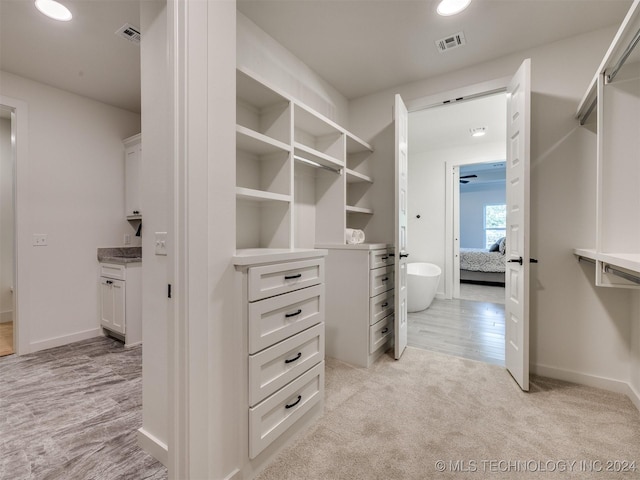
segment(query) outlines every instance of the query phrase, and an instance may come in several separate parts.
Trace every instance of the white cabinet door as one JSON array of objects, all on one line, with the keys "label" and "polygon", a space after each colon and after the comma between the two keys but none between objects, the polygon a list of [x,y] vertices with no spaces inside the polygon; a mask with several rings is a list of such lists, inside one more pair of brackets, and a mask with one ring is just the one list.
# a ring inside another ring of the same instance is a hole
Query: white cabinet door
[{"label": "white cabinet door", "polygon": [[128,217],[141,215],[140,194],[140,175],[141,153],[141,145],[139,142],[128,146],[125,151],[125,215]]},{"label": "white cabinet door", "polygon": [[101,325],[105,328],[117,333],[125,335],[125,282],[120,280],[109,279],[103,277],[101,280],[100,290],[101,310]]}]

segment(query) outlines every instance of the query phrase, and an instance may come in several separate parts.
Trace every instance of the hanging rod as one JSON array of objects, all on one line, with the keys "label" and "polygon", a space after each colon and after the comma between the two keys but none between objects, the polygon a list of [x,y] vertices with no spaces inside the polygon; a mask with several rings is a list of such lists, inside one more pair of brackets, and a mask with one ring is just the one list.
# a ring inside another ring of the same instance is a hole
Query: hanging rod
[{"label": "hanging rod", "polygon": [[[603,262],[603,273],[610,273],[620,277],[637,284],[640,284],[640,277],[635,275],[630,274],[612,267],[610,265]],[[595,264],[596,262],[595,260],[590,258],[578,255],[578,262],[584,261]]]},{"label": "hanging rod", "polygon": [[319,163],[296,155],[293,156],[294,159],[312,166],[330,171],[340,175],[342,174],[342,169],[338,169],[323,165]]},{"label": "hanging rod", "polygon": [[613,80],[628,58],[637,45],[640,40],[640,29],[639,29],[630,43],[627,47],[618,61],[613,68],[612,72],[607,75],[607,83],[609,83]]},{"label": "hanging rod", "polygon": [[582,126],[584,126],[587,120],[593,111],[597,104],[597,96],[596,96],[588,108],[585,112],[581,117],[578,123]]}]

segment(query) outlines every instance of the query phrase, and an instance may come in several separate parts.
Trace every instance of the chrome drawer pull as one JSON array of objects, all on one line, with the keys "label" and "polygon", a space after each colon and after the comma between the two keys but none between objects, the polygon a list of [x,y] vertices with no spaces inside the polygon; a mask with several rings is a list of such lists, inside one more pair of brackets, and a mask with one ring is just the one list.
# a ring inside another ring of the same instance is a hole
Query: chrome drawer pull
[{"label": "chrome drawer pull", "polygon": [[295,279],[297,278],[301,278],[302,275],[303,274],[299,273],[295,275],[289,275],[284,277],[285,280]]},{"label": "chrome drawer pull", "polygon": [[288,318],[296,316],[302,313],[302,311],[303,310],[299,309],[297,311],[293,313],[285,314],[285,318]]},{"label": "chrome drawer pull", "polygon": [[294,362],[301,358],[301,352],[298,352],[297,356],[295,358],[291,359],[289,359],[285,360],[285,364],[293,363]]},{"label": "chrome drawer pull", "polygon": [[288,405],[285,405],[285,408],[288,409],[292,408],[298,404],[301,400],[301,395],[298,395],[298,397],[296,401],[292,404]]},{"label": "chrome drawer pull", "polygon": [[386,326],[381,332],[381,334],[384,334],[388,332],[389,330],[388,326],[387,328]]},{"label": "chrome drawer pull", "polygon": [[382,304],[381,307],[381,308],[385,308],[389,305],[388,302],[386,302]]}]

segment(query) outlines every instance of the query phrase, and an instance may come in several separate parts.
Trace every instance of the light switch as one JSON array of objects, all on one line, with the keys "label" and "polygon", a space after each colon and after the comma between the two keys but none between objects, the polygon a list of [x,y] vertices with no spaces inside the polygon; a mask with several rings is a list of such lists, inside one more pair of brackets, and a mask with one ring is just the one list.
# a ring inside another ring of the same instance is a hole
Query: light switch
[{"label": "light switch", "polygon": [[167,239],[167,232],[155,232],[155,254],[160,255],[167,256],[167,247],[166,243]]},{"label": "light switch", "polygon": [[33,234],[33,246],[47,246],[47,234]]}]

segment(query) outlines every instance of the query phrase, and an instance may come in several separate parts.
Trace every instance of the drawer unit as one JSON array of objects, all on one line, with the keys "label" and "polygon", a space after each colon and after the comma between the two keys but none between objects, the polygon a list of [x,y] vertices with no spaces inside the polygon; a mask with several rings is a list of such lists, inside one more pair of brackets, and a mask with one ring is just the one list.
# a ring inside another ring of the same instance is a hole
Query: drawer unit
[{"label": "drawer unit", "polygon": [[320,401],[324,393],[324,361],[317,365],[259,404],[249,409],[249,457],[253,459],[278,437],[282,434],[316,404]]},{"label": "drawer unit", "polygon": [[394,315],[389,315],[384,319],[373,325],[370,328],[369,341],[370,339],[369,353],[374,353],[386,343],[393,333],[393,329]]},{"label": "drawer unit", "polygon": [[323,321],[324,317],[324,305],[322,301],[323,285],[318,285],[249,304],[248,324],[249,336],[249,353],[255,353],[273,344]]},{"label": "drawer unit", "polygon": [[326,314],[325,318],[326,340],[325,346],[327,355],[357,366],[368,367],[380,357],[389,347],[393,338],[394,286],[394,262],[393,249],[386,245],[377,245],[337,246],[326,246],[329,251],[326,270]]},{"label": "drawer unit", "polygon": [[249,405],[254,405],[275,392],[304,372],[324,359],[324,330],[323,325],[317,325],[283,341],[256,354],[249,357]]},{"label": "drawer unit", "polygon": [[[325,250],[283,250],[271,252],[255,249],[255,263],[250,262],[254,251],[245,251],[236,257],[237,285],[242,294],[239,305],[242,316],[245,345],[242,352],[244,359],[243,376],[245,385],[242,401],[246,408],[245,425],[241,430],[245,441],[247,461],[258,467],[277,450],[285,446],[292,437],[321,415],[324,392],[325,317]],[[260,454],[271,445],[268,451]]]},{"label": "drawer unit", "polygon": [[394,311],[394,290],[391,290],[375,296],[370,299],[370,304],[369,308],[370,316],[370,325],[373,325],[389,315]]},{"label": "drawer unit", "polygon": [[394,266],[388,266],[370,270],[370,296],[375,296],[394,288]]},{"label": "drawer unit", "polygon": [[250,302],[300,289],[306,287],[319,284],[324,283],[324,264],[321,258],[303,261],[282,263],[273,265],[259,266],[249,268],[249,278],[248,299]]},{"label": "drawer unit", "polygon": [[126,280],[126,269],[125,265],[112,264],[106,263],[100,263],[100,274],[99,272],[100,277],[104,277],[117,280]]}]

